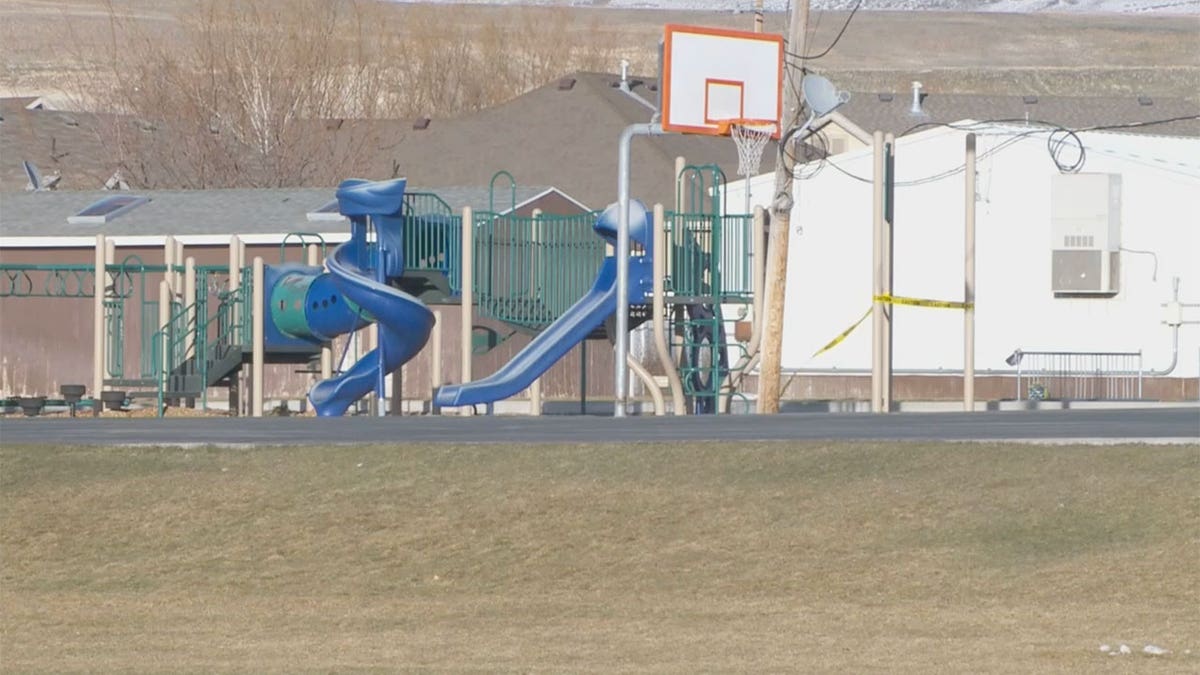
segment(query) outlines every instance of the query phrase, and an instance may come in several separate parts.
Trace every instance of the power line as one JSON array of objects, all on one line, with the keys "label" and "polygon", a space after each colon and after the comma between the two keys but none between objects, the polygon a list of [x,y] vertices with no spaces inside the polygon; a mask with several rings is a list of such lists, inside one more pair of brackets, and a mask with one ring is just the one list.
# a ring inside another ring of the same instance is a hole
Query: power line
[{"label": "power line", "polygon": [[859,8],[862,6],[862,0],[858,0],[843,25],[830,45],[824,50],[818,54],[814,55],[803,55],[784,50],[786,55],[803,61],[819,59],[829,54],[838,43],[846,31]]}]

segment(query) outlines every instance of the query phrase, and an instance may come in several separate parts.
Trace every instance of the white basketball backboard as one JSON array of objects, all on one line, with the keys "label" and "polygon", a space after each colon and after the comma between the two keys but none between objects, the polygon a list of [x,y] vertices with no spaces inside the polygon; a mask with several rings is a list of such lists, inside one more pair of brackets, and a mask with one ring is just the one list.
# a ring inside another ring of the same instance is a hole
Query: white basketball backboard
[{"label": "white basketball backboard", "polygon": [[776,139],[779,133],[778,122],[782,114],[782,99],[784,43],[780,35],[691,26],[666,25],[664,35],[662,86],[662,127],[667,131],[696,134],[721,135],[720,122],[733,119],[772,121],[776,123]]}]

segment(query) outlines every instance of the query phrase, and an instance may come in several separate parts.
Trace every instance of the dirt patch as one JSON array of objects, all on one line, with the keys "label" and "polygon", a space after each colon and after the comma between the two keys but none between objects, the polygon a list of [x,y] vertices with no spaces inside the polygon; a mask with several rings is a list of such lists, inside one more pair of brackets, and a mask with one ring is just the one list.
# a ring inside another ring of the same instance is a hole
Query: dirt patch
[{"label": "dirt patch", "polygon": [[[1200,573],[1194,565],[1200,447],[1044,447],[989,445],[754,443],[733,447],[705,444],[614,446],[423,446],[226,449],[0,447],[0,551],[5,608],[0,624],[5,669],[28,671],[167,669],[239,672],[394,670],[565,672],[627,671],[984,672],[1185,672],[1200,668]],[[1165,646],[1165,656],[1106,656],[1100,645]]]}]

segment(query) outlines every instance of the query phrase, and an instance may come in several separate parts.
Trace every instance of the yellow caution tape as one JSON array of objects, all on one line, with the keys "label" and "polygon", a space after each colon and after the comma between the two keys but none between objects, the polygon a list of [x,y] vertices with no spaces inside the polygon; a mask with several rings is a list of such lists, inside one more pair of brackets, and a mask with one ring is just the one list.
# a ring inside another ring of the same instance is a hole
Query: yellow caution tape
[{"label": "yellow caution tape", "polygon": [[[872,298],[878,302],[886,304],[938,308],[961,309],[974,308],[974,303],[923,299],[891,295],[877,295]],[[872,314],[873,308],[869,308],[863,316],[848,328],[812,355],[812,359],[831,349],[843,341]]]},{"label": "yellow caution tape", "polygon": [[819,350],[813,354],[814,358],[819,355],[839,344],[864,321],[871,315],[873,308],[869,308],[861,318]]},{"label": "yellow caution tape", "polygon": [[913,298],[901,296],[889,295],[875,295],[873,300],[887,304],[938,308],[961,309],[974,308],[974,303]]}]

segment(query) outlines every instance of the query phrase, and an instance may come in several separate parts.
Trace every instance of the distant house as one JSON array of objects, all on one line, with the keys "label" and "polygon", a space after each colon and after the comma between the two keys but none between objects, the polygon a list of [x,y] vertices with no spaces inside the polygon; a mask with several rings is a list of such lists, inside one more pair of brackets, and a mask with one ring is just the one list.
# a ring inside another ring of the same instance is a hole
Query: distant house
[{"label": "distant house", "polygon": [[[617,199],[617,144],[621,131],[630,124],[650,122],[655,112],[620,89],[620,75],[601,73],[572,73],[492,108],[455,118],[424,117],[414,120],[340,120],[312,126],[313,146],[344,160],[351,175],[330,177],[322,183],[305,182],[306,186],[335,185],[340,179],[352,176],[378,180],[401,176],[432,190],[460,186],[486,186],[496,173],[504,169],[524,185],[552,185],[593,207],[603,207]],[[5,150],[0,166],[0,191],[20,191],[27,183],[20,162],[28,159],[46,172],[61,172],[60,190],[100,189],[125,162],[134,161],[150,182],[140,185],[127,171],[124,177],[133,189],[185,187],[155,155],[167,150],[154,141],[162,132],[154,126],[129,117],[25,108],[33,99],[0,99],[0,140]],[[691,165],[717,165],[729,181],[736,179],[737,153],[732,140],[705,136],[672,135],[637,139],[631,146],[631,196],[648,204],[658,202],[671,207],[676,197],[675,158],[682,157]],[[658,101],[657,83],[653,78],[631,77],[627,82],[630,90],[646,101]],[[110,142],[115,129],[125,135],[127,147],[141,149],[146,157],[117,157]]]}]

